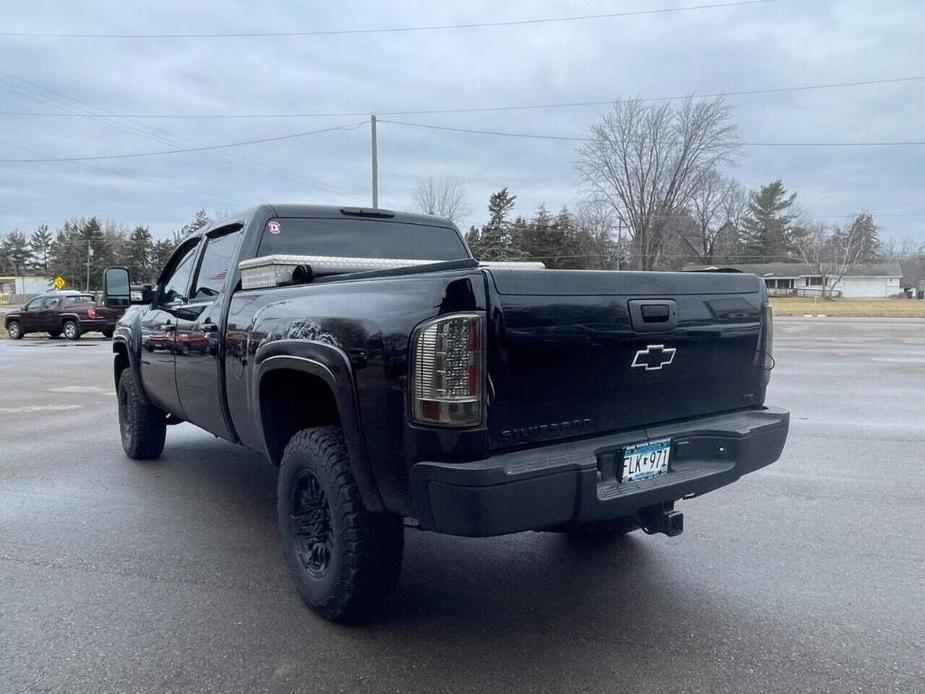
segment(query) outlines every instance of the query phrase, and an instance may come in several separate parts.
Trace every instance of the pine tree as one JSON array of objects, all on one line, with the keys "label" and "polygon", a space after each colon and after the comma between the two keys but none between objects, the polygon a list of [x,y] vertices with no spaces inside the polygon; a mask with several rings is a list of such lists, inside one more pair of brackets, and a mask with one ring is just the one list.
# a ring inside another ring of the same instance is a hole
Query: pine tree
[{"label": "pine tree", "polygon": [[792,260],[794,255],[796,238],[801,232],[792,225],[795,217],[791,210],[796,198],[796,193],[788,195],[780,179],[761,187],[759,191],[752,191],[749,196],[748,214],[744,222],[744,254],[749,261],[757,263]]},{"label": "pine tree", "polygon": [[163,239],[153,243],[151,252],[150,263],[151,270],[150,273],[152,283],[156,281],[163,269],[167,264],[177,245],[171,239]]},{"label": "pine tree", "polygon": [[523,254],[514,248],[513,239],[513,224],[509,221],[508,217],[514,206],[517,197],[510,194],[506,187],[491,195],[489,202],[489,222],[480,228],[478,240],[473,249],[474,255],[481,260],[509,260],[520,259]]},{"label": "pine tree", "polygon": [[40,274],[44,277],[49,277],[49,265],[51,246],[53,239],[53,235],[49,230],[47,225],[43,224],[38,227],[32,234],[29,242],[32,255],[32,261],[31,266],[32,270]]},{"label": "pine tree", "polygon": [[136,226],[129,236],[127,266],[134,281],[139,282],[145,282],[150,281],[152,272],[151,261],[153,242],[150,230],[145,226]]},{"label": "pine tree", "polygon": [[532,219],[523,226],[519,234],[515,234],[516,248],[528,259],[543,262],[550,267],[556,266],[557,257],[563,253],[564,243],[564,234],[546,209],[545,204],[541,204]]},{"label": "pine tree", "polygon": [[68,288],[79,286],[75,283],[80,279],[81,262],[85,262],[86,248],[84,244],[83,256],[81,256],[79,237],[77,227],[77,220],[68,220],[62,227],[58,229],[50,248],[50,275],[61,276],[65,281]]},{"label": "pine tree", "polygon": [[[107,264],[106,247],[102,226],[98,218],[94,216],[80,220],[77,236],[82,256],[82,272],[79,281],[74,285],[83,287],[88,290],[100,288],[101,284],[102,273]],[[88,254],[88,247],[92,250],[92,254]]]},{"label": "pine tree", "polygon": [[194,218],[191,222],[186,224],[178,230],[174,232],[174,240],[176,245],[188,237],[195,232],[209,225],[213,221],[204,209],[199,208],[194,214]]},{"label": "pine tree", "polygon": [[24,234],[17,229],[7,234],[0,244],[0,265],[4,266],[4,271],[17,275],[24,275],[29,267],[31,256],[31,250],[28,242]]}]

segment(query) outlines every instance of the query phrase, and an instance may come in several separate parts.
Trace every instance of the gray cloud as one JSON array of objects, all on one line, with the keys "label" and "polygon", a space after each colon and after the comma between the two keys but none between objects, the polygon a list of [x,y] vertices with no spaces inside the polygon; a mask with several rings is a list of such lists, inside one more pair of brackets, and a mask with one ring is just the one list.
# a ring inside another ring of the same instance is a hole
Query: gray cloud
[{"label": "gray cloud", "polygon": [[[0,70],[51,91],[0,77],[0,111],[104,110],[122,113],[178,113],[380,111],[598,100],[614,97],[655,96],[907,76],[925,72],[925,45],[921,40],[921,5],[918,1],[778,3],[758,6],[585,22],[404,34],[263,39],[141,41],[0,38]],[[223,151],[88,163],[0,164],[0,230],[60,224],[66,217],[97,214],[128,224],[146,223],[162,236],[186,221],[196,207],[229,212],[265,200],[360,204],[369,200],[369,128]],[[164,33],[392,26],[508,19],[615,11],[611,3],[589,0],[549,4],[521,1],[497,3],[351,3],[350,8],[295,4],[259,13],[251,2],[156,3],[130,10],[106,1],[72,4],[6,3],[4,31]],[[455,176],[466,182],[475,222],[481,220],[489,193],[505,185],[518,195],[518,212],[529,214],[542,202],[553,208],[578,201],[573,143],[511,139],[428,131],[381,124],[380,202],[397,209],[408,205],[416,177]],[[799,196],[802,207],[815,215],[925,212],[925,147],[862,149],[745,149],[733,172],[749,187],[780,177]],[[925,82],[730,98],[744,140],[922,140]],[[113,120],[0,117],[0,158],[31,157],[24,149],[56,157],[144,151],[261,138],[359,120],[353,117],[288,120]],[[467,128],[581,135],[600,108],[410,116],[406,120]],[[925,216],[880,217],[885,234],[925,238]]]}]

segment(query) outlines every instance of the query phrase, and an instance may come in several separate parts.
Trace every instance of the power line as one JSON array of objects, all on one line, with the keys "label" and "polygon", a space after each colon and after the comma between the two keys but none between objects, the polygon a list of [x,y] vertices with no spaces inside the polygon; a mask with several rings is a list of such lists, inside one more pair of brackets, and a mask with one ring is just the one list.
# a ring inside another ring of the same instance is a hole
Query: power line
[{"label": "power line", "polygon": [[[281,119],[337,117],[361,117],[369,113],[369,109],[361,111],[329,112],[234,113],[185,114],[181,113],[117,113],[85,114],[33,111],[0,111],[0,116],[83,118],[105,119],[118,118],[157,119]],[[907,83],[925,80],[925,75],[855,81],[835,82],[759,89],[733,90],[701,93],[697,92],[681,95],[638,97],[641,102],[658,102],[682,100],[692,96],[698,98],[725,98],[739,96],[757,95]],[[610,106],[620,98],[601,100],[530,104],[412,110],[375,110],[377,114],[384,116],[429,115],[477,113]]]},{"label": "power line", "polygon": [[[380,119],[380,122],[410,127],[467,134],[472,134],[557,141],[582,142],[595,142],[595,138],[532,133],[460,128],[439,125]],[[744,141],[739,143],[744,146],[759,147],[885,147],[914,146],[925,145],[925,141],[879,141],[857,142],[825,142],[815,141],[793,142]]]},{"label": "power line", "polygon": [[[92,116],[98,113],[107,114],[107,112],[79,99],[0,70],[0,87],[12,88],[31,99],[46,102],[57,108],[67,109],[67,115],[78,116]],[[206,157],[221,164],[237,168],[241,166],[277,175],[288,181],[297,181],[331,192],[336,192],[358,198],[357,194],[282,168],[267,166],[230,153],[216,151],[205,153]],[[146,139],[156,141],[174,147],[199,147],[201,143],[128,118],[120,118],[115,120],[105,120],[106,124]],[[49,98],[46,94],[54,95]]]},{"label": "power line", "polygon": [[416,26],[296,31],[162,34],[96,33],[8,32],[0,32],[0,37],[29,38],[99,39],[213,39],[246,38],[313,37],[397,33],[408,33],[445,30],[462,30],[480,28],[503,27],[622,18],[637,16],[644,16],[769,4],[779,0],[740,0],[736,1],[694,5],[678,7],[568,16],[451,24],[420,25]]},{"label": "power line", "polygon": [[[178,185],[174,183],[127,172],[121,171],[83,162],[75,162],[80,166],[125,178],[125,177],[157,185],[200,196],[204,196],[225,202],[240,208],[246,206],[239,201],[232,200],[223,196]],[[34,154],[49,156],[44,152],[7,143],[0,143],[0,147],[5,147]]]},{"label": "power line", "polygon": [[341,125],[310,131],[306,131],[278,136],[265,138],[197,147],[135,153],[73,157],[38,158],[34,159],[0,159],[0,163],[35,163],[68,162],[133,158],[215,150],[287,140],[340,130],[351,130],[367,124],[369,120],[361,122]]}]

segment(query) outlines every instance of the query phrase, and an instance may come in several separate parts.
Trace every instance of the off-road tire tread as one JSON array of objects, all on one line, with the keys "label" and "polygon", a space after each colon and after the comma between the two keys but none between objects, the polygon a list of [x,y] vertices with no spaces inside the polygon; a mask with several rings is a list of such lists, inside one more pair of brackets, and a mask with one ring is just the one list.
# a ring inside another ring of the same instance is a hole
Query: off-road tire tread
[{"label": "off-road tire tread", "polygon": [[128,389],[128,398],[125,414],[131,422],[132,432],[131,442],[127,449],[123,443],[126,454],[131,458],[138,460],[150,460],[158,458],[161,454],[165,445],[166,431],[166,415],[162,410],[144,401],[139,395],[134,375],[130,369],[125,369],[121,375],[119,382],[119,389]]},{"label": "off-road tire tread", "polygon": [[[324,489],[329,506],[333,527],[337,528],[334,540],[334,552],[339,557],[338,572],[332,589],[321,600],[312,600],[302,591],[302,598],[325,618],[338,621],[355,621],[369,616],[395,587],[399,577],[404,543],[402,518],[396,514],[370,512],[364,506],[350,466],[349,455],[339,426],[322,426],[305,429],[294,435],[288,443],[282,459],[278,499],[288,507],[289,488],[283,488],[284,471],[289,466],[301,464],[310,466]],[[299,587],[302,571],[294,552],[287,546],[288,538],[283,538],[284,554]]]}]

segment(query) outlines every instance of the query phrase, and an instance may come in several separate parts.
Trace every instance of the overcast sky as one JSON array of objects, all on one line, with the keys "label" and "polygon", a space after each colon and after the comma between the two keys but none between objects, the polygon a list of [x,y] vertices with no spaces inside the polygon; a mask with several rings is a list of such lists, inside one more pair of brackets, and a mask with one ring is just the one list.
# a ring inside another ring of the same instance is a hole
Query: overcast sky
[{"label": "overcast sky", "polygon": [[[925,14],[921,0],[845,0],[828,2],[783,0],[765,4],[616,18],[465,29],[299,37],[198,39],[91,39],[0,36],[0,112],[172,114],[371,112],[595,101],[634,96],[651,97],[925,76]],[[0,232],[49,224],[53,229],[69,217],[96,215],[129,225],[146,224],[160,237],[188,220],[196,208],[229,213],[263,201],[368,204],[370,196],[369,125],[228,150],[75,163],[0,164]],[[355,2],[351,3],[157,2],[27,2],[3,0],[0,32],[153,34],[338,30],[489,22],[690,6],[724,0],[582,0],[547,2]],[[380,125],[380,205],[407,209],[416,180],[425,176],[462,178],[474,213],[464,223],[483,221],[489,193],[506,185],[517,197],[517,212],[528,215],[543,201],[550,208],[576,204],[581,194],[574,168],[575,143],[441,132],[384,123]],[[835,222],[862,209],[873,212],[886,235],[925,240],[925,146],[885,148],[746,148],[732,173],[749,188],[780,177],[809,214]],[[0,115],[0,159],[86,156],[146,152],[251,140],[358,123],[364,116],[273,119],[117,119]],[[925,141],[925,80],[893,84],[733,97],[728,98],[744,141]],[[602,106],[505,112],[394,116],[395,120],[474,129],[582,136]]]}]

